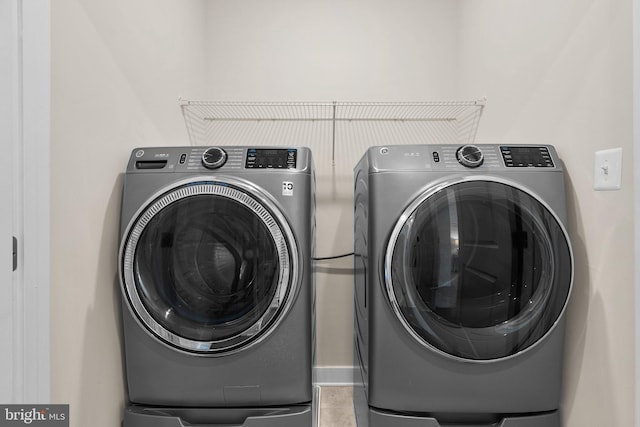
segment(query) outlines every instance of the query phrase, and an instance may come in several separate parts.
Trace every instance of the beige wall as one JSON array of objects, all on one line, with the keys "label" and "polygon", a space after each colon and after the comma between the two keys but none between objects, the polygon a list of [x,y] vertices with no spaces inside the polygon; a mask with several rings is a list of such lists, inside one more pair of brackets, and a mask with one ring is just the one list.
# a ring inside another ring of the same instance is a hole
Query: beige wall
[{"label": "beige wall", "polygon": [[[568,427],[599,425],[626,427],[632,425],[634,401],[633,235],[632,230],[631,0],[552,1],[466,0],[345,0],[242,0],[116,0],[54,0],[52,4],[52,334],[53,400],[72,404],[72,426],[116,426],[124,397],[117,309],[116,252],[121,174],[130,149],[140,145],[188,144],[176,98],[238,100],[343,100],[396,101],[489,98],[477,135],[480,142],[541,142],[555,144],[566,163],[577,278],[569,314],[565,409]],[[317,265],[318,365],[331,367],[351,365],[351,259]],[[318,256],[340,253],[351,250],[351,171],[320,162],[318,168]],[[622,191],[605,193],[592,191],[594,150],[622,146],[625,154]]]}]

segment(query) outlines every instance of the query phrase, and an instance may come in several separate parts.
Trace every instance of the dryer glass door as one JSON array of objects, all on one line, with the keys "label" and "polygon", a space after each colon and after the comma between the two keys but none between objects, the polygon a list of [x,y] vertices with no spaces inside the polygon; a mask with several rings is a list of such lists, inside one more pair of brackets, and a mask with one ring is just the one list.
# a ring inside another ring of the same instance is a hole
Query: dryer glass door
[{"label": "dryer glass door", "polygon": [[567,234],[558,219],[547,206],[525,191],[501,182],[482,180],[458,182],[423,195],[405,211],[392,234],[385,261],[385,277],[388,296],[397,315],[414,337],[429,347],[453,357],[476,360],[489,360],[507,357],[527,349],[543,338],[555,325],[566,305],[572,281],[572,257]]},{"label": "dryer glass door", "polygon": [[284,307],[295,275],[291,270],[292,251],[295,247],[290,231],[283,220],[278,221],[272,211],[242,188],[225,183],[204,182],[189,184],[167,192],[147,205],[130,228],[123,256],[123,271],[125,292],[137,316],[154,334],[170,344],[189,351],[212,353],[234,350],[256,339],[272,325]]}]

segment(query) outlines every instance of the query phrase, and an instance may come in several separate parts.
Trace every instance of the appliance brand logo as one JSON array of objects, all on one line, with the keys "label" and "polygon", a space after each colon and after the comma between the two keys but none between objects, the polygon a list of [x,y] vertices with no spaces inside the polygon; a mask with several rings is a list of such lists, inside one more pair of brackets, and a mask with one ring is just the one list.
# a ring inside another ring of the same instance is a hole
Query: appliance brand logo
[{"label": "appliance brand logo", "polygon": [[4,405],[0,407],[0,427],[11,427],[30,425],[41,427],[69,427],[69,405],[49,405],[45,406],[39,405]]}]

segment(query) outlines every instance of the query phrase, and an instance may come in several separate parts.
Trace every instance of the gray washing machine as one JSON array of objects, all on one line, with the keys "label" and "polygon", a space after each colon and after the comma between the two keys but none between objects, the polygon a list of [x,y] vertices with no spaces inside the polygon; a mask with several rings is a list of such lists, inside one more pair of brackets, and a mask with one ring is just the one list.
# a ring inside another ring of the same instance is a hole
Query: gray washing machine
[{"label": "gray washing machine", "polygon": [[128,398],[123,427],[181,427],[188,425],[263,427],[299,427],[312,425],[313,285],[311,262],[314,252],[315,181],[311,152],[308,148],[250,147],[144,147],[132,151],[125,175],[121,214],[119,265]]},{"label": "gray washing machine", "polygon": [[355,168],[355,340],[354,356],[356,368],[354,403],[359,427],[442,427],[446,426],[561,427],[560,411],[565,313],[573,280],[573,258],[567,227],[563,166],[552,145],[466,145],[415,145],[370,148]]}]

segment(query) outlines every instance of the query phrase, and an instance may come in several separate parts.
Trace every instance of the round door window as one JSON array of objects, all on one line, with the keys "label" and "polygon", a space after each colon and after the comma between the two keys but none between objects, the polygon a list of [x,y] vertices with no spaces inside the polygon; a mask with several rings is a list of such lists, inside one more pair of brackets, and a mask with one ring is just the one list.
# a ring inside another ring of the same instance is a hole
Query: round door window
[{"label": "round door window", "polygon": [[452,357],[475,360],[491,360],[511,356],[533,346],[554,327],[567,302],[572,281],[572,258],[568,236],[556,217],[542,202],[516,187],[496,181],[462,181],[427,193],[413,203],[404,213],[393,231],[385,258],[385,277],[388,296],[397,315],[413,336],[429,347]]},{"label": "round door window", "polygon": [[215,182],[193,182],[168,191],[147,205],[130,228],[124,248],[123,259],[124,290],[136,314],[154,334],[170,344],[189,351],[212,353],[237,349],[260,336],[273,325],[283,308],[291,289],[290,283],[295,274],[292,270],[291,233],[283,220],[276,220],[273,209],[266,209],[264,199],[260,202],[239,186]]}]

